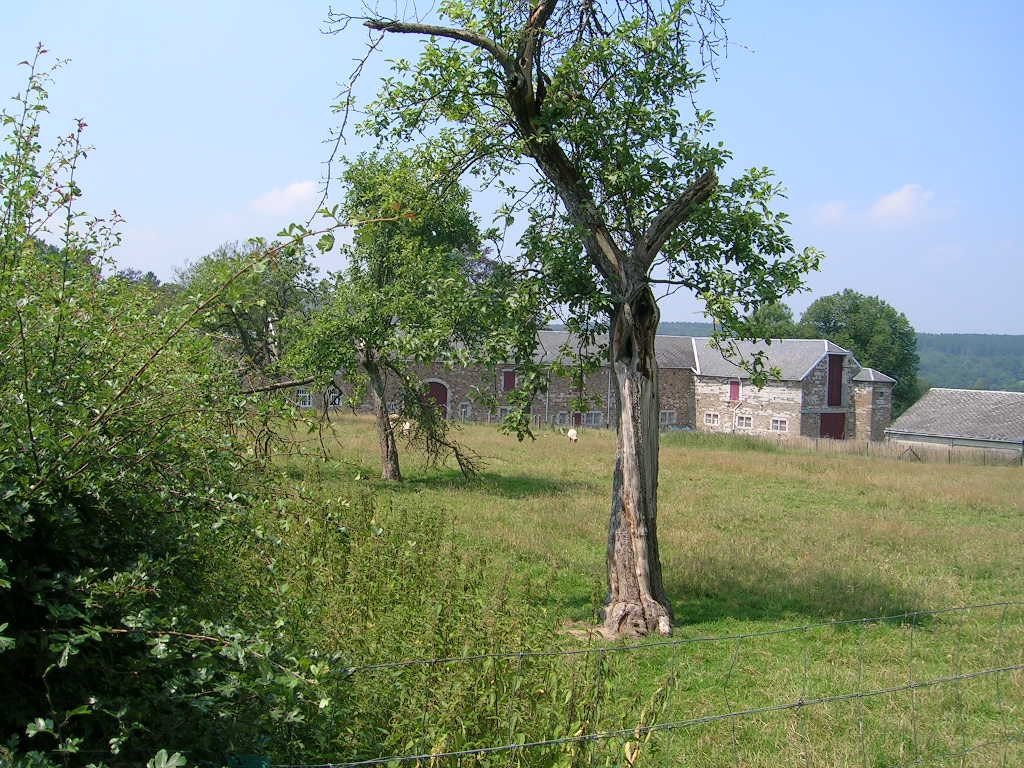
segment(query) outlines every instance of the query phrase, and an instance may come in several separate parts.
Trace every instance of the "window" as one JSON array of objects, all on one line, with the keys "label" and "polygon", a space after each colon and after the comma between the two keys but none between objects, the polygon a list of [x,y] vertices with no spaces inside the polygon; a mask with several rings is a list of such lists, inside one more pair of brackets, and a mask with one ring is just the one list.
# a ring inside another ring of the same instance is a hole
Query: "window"
[{"label": "window", "polygon": [[714,412],[708,412],[704,414],[704,424],[710,426],[718,426],[720,422],[719,414]]},{"label": "window", "polygon": [[335,386],[331,386],[326,393],[326,398],[325,398],[329,408],[339,409],[345,406],[345,396],[343,392]]},{"label": "window", "polygon": [[555,424],[558,426],[564,426],[568,424],[569,420],[568,413],[563,411],[557,413],[555,420]]},{"label": "window", "polygon": [[729,401],[735,402],[740,400],[741,390],[740,381],[734,380],[729,382]]},{"label": "window", "polygon": [[472,419],[472,406],[470,402],[463,401],[459,405],[459,419],[466,421]]},{"label": "window", "polygon": [[514,390],[516,387],[516,371],[512,370],[504,370],[502,373],[502,392],[508,392]]},{"label": "window", "polygon": [[676,412],[673,410],[662,410],[659,414],[659,425],[664,427],[676,424]]},{"label": "window", "polygon": [[297,388],[295,391],[295,401],[298,408],[313,408],[313,400],[311,391],[306,388]]},{"label": "window", "polygon": [[604,422],[603,413],[599,411],[593,411],[582,414],[582,425],[585,426],[595,428],[604,427]]},{"label": "window", "polygon": [[776,432],[788,432],[788,420],[784,418],[773,418],[771,421],[771,431]]},{"label": "window", "polygon": [[739,428],[748,429],[752,428],[752,416],[746,415],[736,415],[736,427]]},{"label": "window", "polygon": [[504,420],[514,409],[510,406],[500,406],[497,410],[497,415],[499,420]]}]

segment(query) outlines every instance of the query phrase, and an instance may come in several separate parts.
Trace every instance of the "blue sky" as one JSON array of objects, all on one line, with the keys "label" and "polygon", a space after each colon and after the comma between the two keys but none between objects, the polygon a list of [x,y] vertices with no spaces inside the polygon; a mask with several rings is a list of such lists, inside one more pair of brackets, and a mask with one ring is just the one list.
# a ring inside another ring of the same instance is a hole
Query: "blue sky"
[{"label": "blue sky", "polygon": [[[717,79],[702,90],[698,103],[716,113],[719,136],[735,153],[735,167],[771,166],[790,191],[785,204],[797,245],[816,245],[827,254],[821,270],[808,278],[810,291],[789,301],[798,314],[813,298],[847,288],[880,296],[905,313],[918,331],[1024,333],[1024,233],[1019,208],[1024,197],[1024,54],[1016,39],[1024,18],[1024,4],[993,1],[973,7],[951,2],[828,2],[736,0],[725,5],[731,43]],[[73,116],[86,118],[92,152],[81,176],[87,211],[97,215],[115,208],[126,218],[118,262],[171,278],[176,268],[228,241],[273,233],[289,221],[305,219],[315,202],[329,148],[324,141],[336,121],[330,107],[361,45],[362,35],[323,36],[326,2],[65,2],[43,0],[6,7],[0,37],[0,96],[14,95],[24,82],[18,65],[41,40],[55,57],[71,59],[51,88],[52,134],[69,129]],[[699,303],[678,293],[662,302],[665,320],[702,320]]]}]

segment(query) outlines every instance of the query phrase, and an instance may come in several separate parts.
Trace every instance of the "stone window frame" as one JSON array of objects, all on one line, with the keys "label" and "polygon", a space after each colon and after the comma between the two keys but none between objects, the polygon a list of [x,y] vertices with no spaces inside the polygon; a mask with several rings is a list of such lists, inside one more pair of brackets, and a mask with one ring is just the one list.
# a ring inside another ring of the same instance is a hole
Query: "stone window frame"
[{"label": "stone window frame", "polygon": [[770,431],[779,433],[788,432],[788,418],[780,417],[773,417],[771,420]]},{"label": "stone window frame", "polygon": [[661,410],[659,413],[659,425],[663,427],[675,425],[677,422],[677,415],[675,410]]},{"label": "stone window frame", "polygon": [[472,419],[472,403],[469,401],[462,401],[459,403],[458,410],[459,418],[464,421],[468,421]]},{"label": "stone window frame", "polygon": [[313,407],[313,395],[311,389],[304,387],[297,387],[295,391],[295,403],[298,408],[309,409]]},{"label": "stone window frame", "polygon": [[707,426],[720,426],[720,416],[718,412],[705,412],[704,417],[704,424]]},{"label": "stone window frame", "polygon": [[738,429],[753,429],[753,419],[751,415],[741,414],[736,414],[735,419],[735,427]]},{"label": "stone window frame", "polygon": [[580,425],[585,427],[594,428],[604,428],[604,413],[600,411],[589,411],[587,412],[581,412]]},{"label": "stone window frame", "polygon": [[556,426],[567,426],[570,422],[570,417],[568,411],[558,411],[555,417],[555,422],[554,422]]},{"label": "stone window frame", "polygon": [[499,421],[503,420],[514,410],[514,406],[498,406],[497,411],[497,417]]}]

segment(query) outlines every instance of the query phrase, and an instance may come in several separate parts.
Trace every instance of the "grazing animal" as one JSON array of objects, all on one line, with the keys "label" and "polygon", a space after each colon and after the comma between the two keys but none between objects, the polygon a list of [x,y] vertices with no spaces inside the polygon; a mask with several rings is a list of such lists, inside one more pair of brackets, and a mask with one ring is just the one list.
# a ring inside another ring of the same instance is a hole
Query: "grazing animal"
[{"label": "grazing animal", "polygon": [[570,428],[567,433],[568,438],[570,443],[574,443],[578,442],[578,431],[574,428]]}]

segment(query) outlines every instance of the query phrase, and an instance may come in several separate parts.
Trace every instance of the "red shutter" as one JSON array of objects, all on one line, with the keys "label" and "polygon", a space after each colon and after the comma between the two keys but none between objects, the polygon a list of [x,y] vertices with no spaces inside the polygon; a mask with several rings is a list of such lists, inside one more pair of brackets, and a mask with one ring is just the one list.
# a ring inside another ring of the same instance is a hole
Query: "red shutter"
[{"label": "red shutter", "polygon": [[513,370],[503,370],[502,387],[504,392],[513,391],[516,387],[516,372]]},{"label": "red shutter", "polygon": [[729,387],[730,385],[729,400],[732,401],[739,401],[740,397],[740,381],[731,381]]}]

